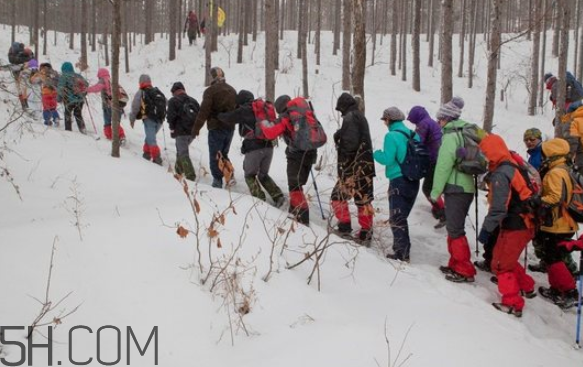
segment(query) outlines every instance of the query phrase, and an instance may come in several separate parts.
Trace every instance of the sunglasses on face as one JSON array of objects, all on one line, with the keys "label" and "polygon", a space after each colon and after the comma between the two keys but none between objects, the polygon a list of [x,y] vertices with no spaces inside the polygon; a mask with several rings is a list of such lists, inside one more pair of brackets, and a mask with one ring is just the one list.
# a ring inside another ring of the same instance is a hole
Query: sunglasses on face
[{"label": "sunglasses on face", "polygon": [[525,144],[527,142],[535,142],[539,139],[535,138],[526,138],[528,139],[524,139]]}]

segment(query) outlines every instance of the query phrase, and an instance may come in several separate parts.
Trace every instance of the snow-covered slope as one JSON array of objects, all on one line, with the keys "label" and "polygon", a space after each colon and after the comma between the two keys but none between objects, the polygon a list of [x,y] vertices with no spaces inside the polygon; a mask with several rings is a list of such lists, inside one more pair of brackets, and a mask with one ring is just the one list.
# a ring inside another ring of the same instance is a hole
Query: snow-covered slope
[{"label": "snow-covered slope", "polygon": [[[126,336],[129,325],[143,348],[152,328],[158,327],[158,365],[165,366],[401,366],[579,366],[583,357],[573,348],[576,314],[565,312],[539,298],[528,300],[522,320],[499,312],[489,305],[499,297],[489,274],[479,273],[475,284],[455,284],[445,281],[437,267],[447,261],[444,229],[434,230],[428,204],[421,194],[410,218],[412,236],[412,264],[391,263],[382,256],[393,240],[388,225],[387,181],[380,166],[375,183],[375,241],[369,250],[327,234],[311,181],[307,188],[311,201],[312,227],[294,225],[284,212],[249,197],[241,172],[240,139],[234,139],[231,155],[239,182],[231,192],[210,188],[206,128],[190,147],[194,164],[199,169],[198,182],[185,188],[171,173],[175,151],[167,129],[158,134],[164,161],[163,168],[140,158],[144,134],[139,121],[133,131],[124,119],[128,141],[120,159],[111,158],[109,142],[45,126],[27,116],[3,131],[0,227],[0,271],[1,279],[0,325],[30,325],[42,308],[33,297],[44,301],[53,244],[55,251],[48,300],[58,304],[42,321],[62,317],[62,323],[53,330],[53,364],[72,365],[71,359],[98,365],[97,339],[101,341],[100,361],[116,361],[116,333],[108,328],[97,334],[99,328],[110,324],[121,330],[121,363],[127,363]],[[366,87],[367,113],[375,147],[381,146],[385,130],[379,119],[384,108],[394,105],[406,111],[418,103],[434,113],[439,105],[439,68],[422,68],[422,92],[414,93],[408,84],[388,75],[388,38],[377,49],[376,64],[367,68]],[[130,94],[136,91],[138,75],[147,72],[167,96],[172,82],[183,81],[189,94],[200,100],[203,90],[203,52],[201,44],[178,51],[178,61],[167,62],[167,42],[160,40],[146,47],[138,46],[131,56],[131,73],[122,75],[122,84]],[[537,117],[526,117],[526,91],[518,76],[527,74],[528,42],[515,42],[503,49],[500,88],[510,79],[508,107],[497,106],[495,130],[504,136],[512,147],[523,153],[522,132],[532,126],[551,134],[550,113]],[[331,34],[324,34],[323,64],[316,75],[310,62],[310,93],[320,119],[330,134],[338,127],[339,117],[334,111],[336,97],[340,94],[341,58],[331,56]],[[263,95],[263,35],[256,44],[245,48],[244,64],[234,64],[236,37],[224,38],[213,63],[224,68],[229,84]],[[455,78],[455,93],[466,99],[465,118],[479,123],[482,109],[485,61],[484,46],[480,45],[475,89],[465,89],[466,79]],[[280,63],[288,71],[277,75],[277,93],[297,94],[300,86],[300,62],[294,57],[295,35],[290,33],[283,42]],[[316,175],[325,214],[335,178],[334,146],[322,147],[323,167]],[[58,67],[62,61],[76,61],[79,52],[66,49],[64,36],[46,59]],[[275,152],[271,175],[286,192],[284,148],[282,143]],[[142,358],[131,342],[131,365],[148,366],[155,364],[152,344]],[[0,119],[7,122],[17,100],[1,90]],[[20,360],[20,347],[6,344],[1,353],[8,363]],[[89,109],[100,132],[101,128],[100,100],[92,96]],[[292,268],[317,246],[328,246],[318,262],[308,260]],[[46,348],[34,351],[34,366],[48,365]],[[5,339],[26,343],[25,331],[5,331]],[[94,81],[97,68],[104,62],[91,54],[89,76]],[[466,227],[472,244],[474,238],[473,207]],[[9,34],[2,30],[0,49],[8,50]],[[13,86],[7,72],[0,75],[9,91]],[[545,276],[534,274],[537,284],[547,285]],[[73,330],[72,344],[69,331],[80,324],[93,330]],[[190,231],[184,239],[177,234],[178,226]],[[47,343],[40,334],[35,334],[34,343]],[[480,218],[485,213],[484,198],[480,198]],[[92,130],[89,112],[85,111],[88,127]],[[46,326],[38,329],[46,335]]]}]

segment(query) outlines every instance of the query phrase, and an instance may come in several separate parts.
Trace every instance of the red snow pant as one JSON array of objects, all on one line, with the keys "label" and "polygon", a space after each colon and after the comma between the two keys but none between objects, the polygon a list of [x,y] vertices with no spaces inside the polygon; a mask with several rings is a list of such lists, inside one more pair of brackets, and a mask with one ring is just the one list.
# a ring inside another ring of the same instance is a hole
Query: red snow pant
[{"label": "red snow pant", "polygon": [[450,257],[448,264],[448,267],[457,273],[465,277],[472,277],[477,273],[471,261],[471,255],[468,242],[465,235],[454,239],[449,236],[447,238],[448,250]]},{"label": "red snow pant", "polygon": [[532,277],[526,274],[525,270],[518,262],[520,255],[530,240],[534,237],[534,233],[532,229],[515,230],[501,229],[496,243],[494,247],[491,268],[498,278],[498,289],[502,296],[502,304],[512,307],[517,310],[522,310],[525,302],[521,295],[521,291],[525,292],[532,292],[534,289],[534,281]]},{"label": "red snow pant", "polygon": [[[112,140],[113,134],[112,129],[112,125],[105,125],[104,128],[104,133],[105,137],[109,140]],[[125,139],[125,133],[121,125],[122,124],[120,124],[118,132],[119,132],[119,138],[121,139]]]}]

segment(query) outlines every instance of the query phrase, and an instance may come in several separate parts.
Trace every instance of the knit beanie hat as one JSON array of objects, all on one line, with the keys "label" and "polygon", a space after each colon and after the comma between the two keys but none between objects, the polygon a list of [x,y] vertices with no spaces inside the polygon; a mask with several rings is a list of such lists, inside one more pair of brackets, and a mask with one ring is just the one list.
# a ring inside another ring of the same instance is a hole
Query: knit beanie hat
[{"label": "knit beanie hat", "polygon": [[456,120],[461,116],[462,110],[465,104],[463,99],[460,97],[453,97],[452,100],[441,106],[436,115],[437,120],[445,120],[449,121]]},{"label": "knit beanie hat", "polygon": [[139,78],[139,82],[140,84],[147,83],[151,83],[151,79],[149,75],[145,74],[141,74]]},{"label": "knit beanie hat", "polygon": [[178,90],[182,90],[185,91],[185,89],[184,85],[180,82],[175,82],[172,87],[171,89],[171,93],[173,93]]},{"label": "knit beanie hat", "polygon": [[286,111],[287,110],[287,106],[288,102],[292,99],[287,95],[283,95],[279,97],[278,97],[274,103],[274,106],[278,114],[280,114]]},{"label": "knit beanie hat", "polygon": [[402,121],[406,118],[404,114],[399,108],[395,107],[389,107],[383,111],[383,114],[381,120],[387,120],[390,122]]},{"label": "knit beanie hat", "polygon": [[530,128],[525,131],[523,136],[523,140],[532,139],[537,139],[542,140],[542,133],[539,129],[535,128]]}]

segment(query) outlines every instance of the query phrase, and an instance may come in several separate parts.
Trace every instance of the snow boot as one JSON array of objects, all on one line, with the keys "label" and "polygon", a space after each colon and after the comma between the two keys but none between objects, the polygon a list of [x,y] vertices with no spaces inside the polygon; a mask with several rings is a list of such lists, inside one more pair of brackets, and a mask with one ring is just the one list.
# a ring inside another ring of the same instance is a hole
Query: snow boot
[{"label": "snow boot", "polygon": [[278,208],[284,204],[285,200],[283,193],[281,190],[269,175],[262,176],[258,176],[259,181],[265,189],[274,202],[274,206]]},{"label": "snow boot", "polygon": [[473,283],[476,279],[472,276],[464,276],[460,274],[453,271],[449,274],[446,274],[445,279],[452,282],[459,283]]},{"label": "snow boot", "polygon": [[178,158],[175,165],[175,169],[176,173],[184,175],[186,179],[191,181],[195,181],[196,177],[195,171],[192,163],[189,157],[185,156],[187,157],[182,157]]},{"label": "snow boot", "polygon": [[514,307],[502,304],[503,303],[492,303],[492,306],[501,312],[513,315],[518,318],[522,317],[522,310],[518,310]]}]

